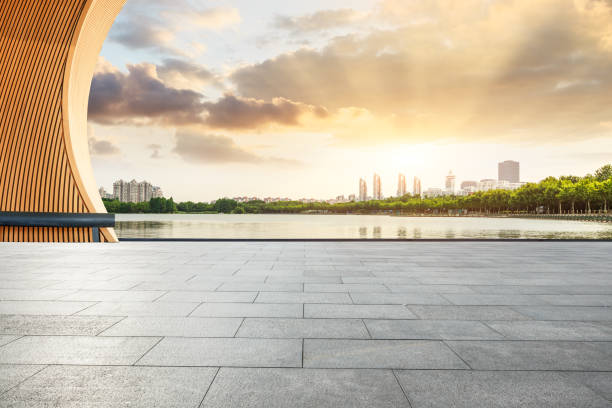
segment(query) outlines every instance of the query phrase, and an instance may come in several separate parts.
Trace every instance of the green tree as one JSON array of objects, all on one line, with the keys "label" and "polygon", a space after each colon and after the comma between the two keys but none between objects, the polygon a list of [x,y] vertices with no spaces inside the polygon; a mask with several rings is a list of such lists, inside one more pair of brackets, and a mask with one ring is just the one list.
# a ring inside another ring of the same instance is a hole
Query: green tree
[{"label": "green tree", "polygon": [[595,177],[598,181],[602,182],[607,180],[612,179],[612,164],[606,164],[598,169],[595,173]]}]

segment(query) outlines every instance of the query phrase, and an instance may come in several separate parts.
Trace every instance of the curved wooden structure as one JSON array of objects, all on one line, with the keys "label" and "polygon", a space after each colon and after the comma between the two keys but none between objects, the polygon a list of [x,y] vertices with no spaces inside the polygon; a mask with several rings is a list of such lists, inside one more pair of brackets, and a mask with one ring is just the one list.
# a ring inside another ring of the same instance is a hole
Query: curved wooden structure
[{"label": "curved wooden structure", "polygon": [[[106,212],[97,190],[90,163],[86,125],[89,90],[97,58],[108,31],[126,0],[1,0],[0,5],[0,211],[23,212],[48,212],[101,213]],[[0,227],[0,241],[93,242],[92,228],[48,228]],[[100,241],[115,242],[117,238],[112,228],[102,228],[100,232]]]}]

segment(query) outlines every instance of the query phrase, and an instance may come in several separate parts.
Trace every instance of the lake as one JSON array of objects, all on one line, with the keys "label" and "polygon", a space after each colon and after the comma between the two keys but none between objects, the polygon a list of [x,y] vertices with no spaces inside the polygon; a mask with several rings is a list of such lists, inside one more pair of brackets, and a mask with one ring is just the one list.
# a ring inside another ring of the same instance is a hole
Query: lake
[{"label": "lake", "polygon": [[509,218],[461,217],[399,217],[384,215],[316,215],[294,214],[117,214],[115,230],[120,238],[239,238],[243,239],[266,238],[321,238],[344,239],[348,238],[377,239],[455,239],[459,238],[562,239],[612,239],[612,224],[608,223],[555,220]]}]

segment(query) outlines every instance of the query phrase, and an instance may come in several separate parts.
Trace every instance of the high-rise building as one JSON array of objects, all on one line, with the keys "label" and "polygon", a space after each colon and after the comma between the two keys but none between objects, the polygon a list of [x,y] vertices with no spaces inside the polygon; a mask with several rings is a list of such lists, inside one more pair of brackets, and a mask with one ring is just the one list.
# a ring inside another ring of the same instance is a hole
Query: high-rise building
[{"label": "high-rise building", "polygon": [[98,191],[99,191],[100,197],[103,199],[113,199],[113,195],[107,192],[104,188],[105,187],[100,187]]},{"label": "high-rise building", "polygon": [[420,197],[422,193],[421,182],[421,181],[418,177],[414,177],[413,184],[413,195],[417,197]]},{"label": "high-rise building", "polygon": [[156,186],[152,186],[152,198],[164,198],[163,193],[160,187]]},{"label": "high-rise building", "polygon": [[455,190],[455,183],[456,177],[457,176],[453,175],[452,171],[449,171],[449,173],[446,177],[445,184],[445,190],[447,194],[454,194]]},{"label": "high-rise building", "polygon": [[367,186],[366,181],[362,178],[360,178],[359,183],[359,201],[367,201]]},{"label": "high-rise building", "polygon": [[508,160],[503,162],[498,163],[498,181],[507,181],[511,183],[520,183],[520,166],[519,162],[515,161]]},{"label": "high-rise building", "polygon": [[350,202],[354,202],[356,199],[356,198],[355,194],[350,194],[348,197],[348,201]]},{"label": "high-rise building", "polygon": [[131,202],[135,203],[148,201],[152,198],[159,198],[163,197],[163,193],[160,188],[156,186],[152,186],[152,184],[146,181],[138,182],[134,180],[127,182],[123,180],[118,180],[113,183],[113,198],[117,199],[122,202]]},{"label": "high-rise building", "polygon": [[406,180],[405,175],[400,173],[398,176],[398,180],[397,197],[401,197],[406,194]]},{"label": "high-rise building", "polygon": [[478,182],[474,181],[463,181],[460,186],[462,190],[464,189],[473,188],[477,188],[478,184]]},{"label": "high-rise building", "polygon": [[382,200],[381,183],[380,176],[376,173],[374,173],[373,178],[373,200]]}]

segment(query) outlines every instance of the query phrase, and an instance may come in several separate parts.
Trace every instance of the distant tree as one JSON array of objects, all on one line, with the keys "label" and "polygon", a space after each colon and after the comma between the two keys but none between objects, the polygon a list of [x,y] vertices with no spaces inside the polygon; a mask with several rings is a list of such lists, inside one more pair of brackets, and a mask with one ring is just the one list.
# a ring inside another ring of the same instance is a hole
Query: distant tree
[{"label": "distant tree", "polygon": [[607,180],[612,179],[612,164],[606,164],[598,169],[595,173],[595,177],[598,181],[602,182]]},{"label": "distant tree", "polygon": [[235,200],[225,198],[217,200],[214,204],[214,208],[217,212],[229,214],[230,213],[236,208],[238,204]]}]

